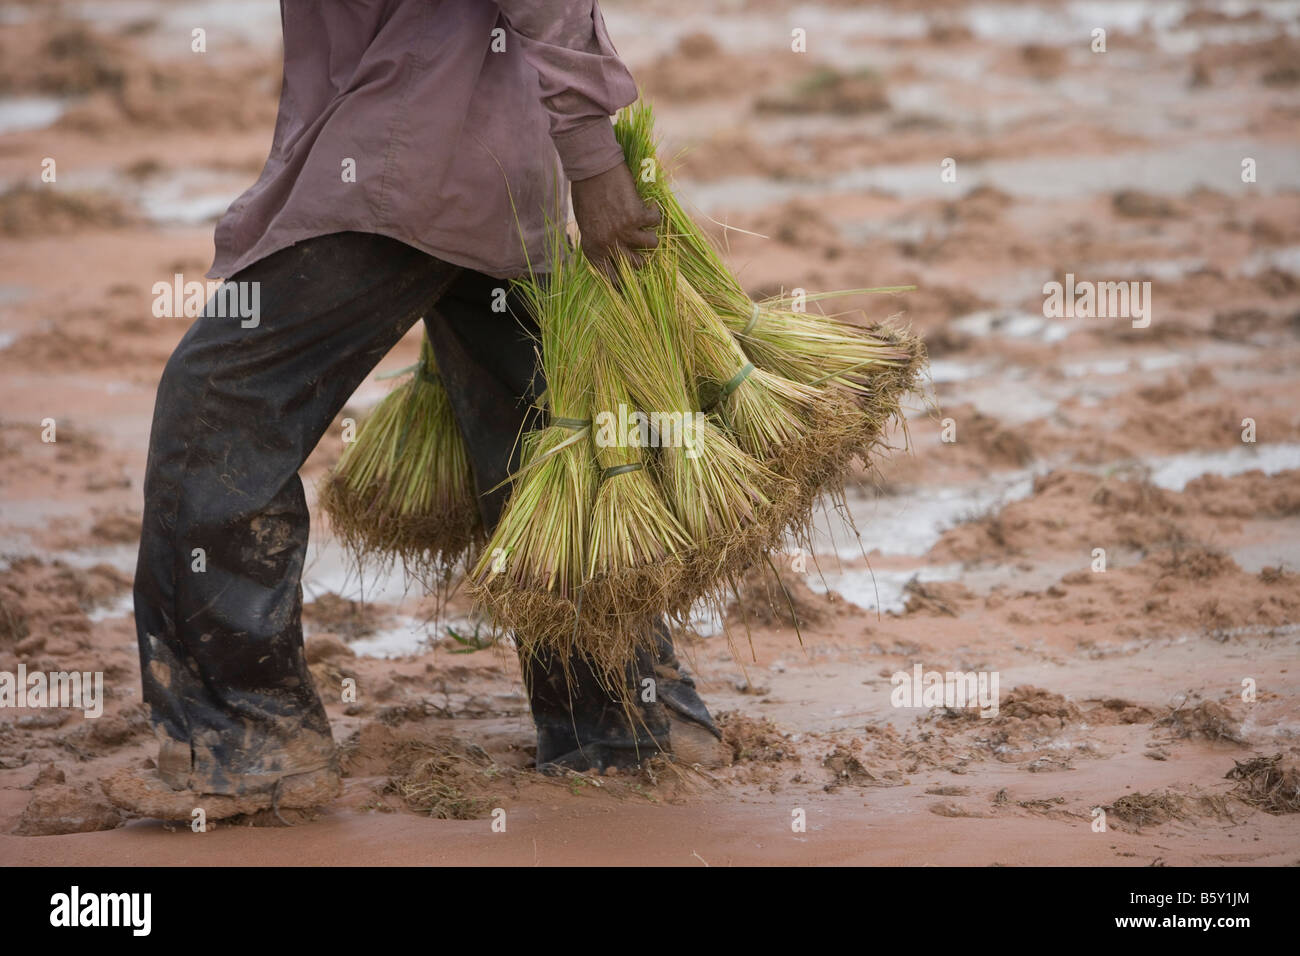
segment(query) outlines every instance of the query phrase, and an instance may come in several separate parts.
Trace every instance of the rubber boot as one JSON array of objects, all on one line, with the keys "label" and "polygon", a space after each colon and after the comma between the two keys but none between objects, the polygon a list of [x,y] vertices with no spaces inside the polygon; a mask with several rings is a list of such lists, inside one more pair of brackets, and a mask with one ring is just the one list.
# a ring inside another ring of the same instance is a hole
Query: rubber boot
[{"label": "rubber boot", "polygon": [[542,772],[604,770],[611,768],[632,769],[656,754],[670,754],[692,765],[719,766],[728,762],[719,729],[676,656],[668,628],[662,621],[655,623],[656,652],[639,650],[627,679],[627,704],[601,685],[583,658],[571,657],[567,673],[556,655],[545,654],[531,661],[521,659],[538,738],[536,764]]},{"label": "rubber boot", "polygon": [[635,767],[648,758],[669,749],[669,719],[662,702],[644,699],[632,680],[636,674],[652,672],[654,664],[650,654],[643,650],[627,676],[627,703],[603,687],[585,658],[576,656],[569,659],[567,669],[557,654],[542,652],[531,660],[521,660],[537,735],[537,768],[544,772],[603,770]]},{"label": "rubber boot", "polygon": [[654,674],[657,680],[657,697],[677,715],[702,727],[720,741],[722,734],[697,691],[694,681],[684,669],[676,655],[669,628],[662,619],[654,624],[657,647]]}]

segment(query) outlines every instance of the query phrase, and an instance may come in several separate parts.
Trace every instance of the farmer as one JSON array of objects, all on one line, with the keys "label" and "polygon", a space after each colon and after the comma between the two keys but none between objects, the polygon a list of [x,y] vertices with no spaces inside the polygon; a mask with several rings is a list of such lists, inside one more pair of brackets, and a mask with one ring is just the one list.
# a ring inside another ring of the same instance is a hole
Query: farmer
[{"label": "farmer", "polygon": [[[319,806],[341,791],[338,758],[328,719],[303,657],[301,579],[310,521],[298,470],[360,383],[413,325],[422,318],[472,460],[483,521],[489,530],[501,515],[506,489],[491,493],[518,464],[516,438],[544,384],[536,365],[534,326],[517,301],[500,302],[509,277],[547,268],[547,223],[563,222],[568,187],[585,254],[607,272],[618,255],[635,262],[656,243],[657,214],[640,201],[608,117],[637,97],[634,81],[618,57],[594,0],[390,0],[382,3],[282,0],[285,76],[270,156],[257,183],[233,203],[216,228],[212,276],[258,291],[259,316],[226,318],[211,301],[172,354],[159,384],[145,478],[143,528],[134,592],[143,689],[161,745],[156,770],[123,771],[103,782],[113,802],[147,816],[188,820],[197,806],[211,819],[261,809]],[[630,716],[600,686],[582,660],[537,660],[525,671],[541,769],[628,767],[659,751],[706,755],[719,734],[690,680],[682,674],[662,622],[646,621],[660,637],[658,660],[645,653],[626,680],[657,679],[657,699]]]}]

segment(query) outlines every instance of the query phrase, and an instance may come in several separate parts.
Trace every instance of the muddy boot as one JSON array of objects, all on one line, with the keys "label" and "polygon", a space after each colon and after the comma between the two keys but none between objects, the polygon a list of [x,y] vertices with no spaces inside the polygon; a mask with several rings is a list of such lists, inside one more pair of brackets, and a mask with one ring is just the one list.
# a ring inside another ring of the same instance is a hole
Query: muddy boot
[{"label": "muddy boot", "polygon": [[729,751],[721,741],[721,734],[677,658],[666,625],[656,624],[657,653],[639,651],[635,663],[635,680],[628,681],[632,710],[630,717],[625,705],[603,688],[583,659],[571,658],[568,678],[556,657],[548,656],[525,665],[525,679],[538,736],[537,767],[545,773],[568,769],[580,771],[635,767],[655,754],[669,754],[685,764],[716,767],[729,763]]},{"label": "muddy boot", "polygon": [[338,796],[342,789],[337,761],[317,770],[287,775],[267,782],[259,789],[237,794],[212,794],[190,789],[173,789],[153,770],[123,769],[101,780],[101,789],[113,805],[144,817],[168,821],[192,821],[195,809],[202,809],[207,820],[218,820],[269,809],[278,814],[283,809],[308,809],[325,805]]},{"label": "muddy boot", "polygon": [[[661,703],[643,701],[632,689],[629,675],[628,705],[603,687],[585,658],[571,657],[567,673],[558,656],[545,652],[530,661],[523,661],[525,680],[537,734],[537,769],[551,774],[568,770],[601,772],[609,768],[633,768],[648,758],[668,749],[669,718]],[[636,672],[648,672],[652,667],[649,653],[640,653]]]},{"label": "muddy boot", "polygon": [[722,734],[697,691],[693,680],[682,666],[675,653],[670,631],[665,622],[658,620],[654,626],[657,648],[653,671],[656,682],[656,696],[664,705],[670,721],[669,742],[674,757],[684,763],[714,769],[731,763],[731,751],[722,741]]}]

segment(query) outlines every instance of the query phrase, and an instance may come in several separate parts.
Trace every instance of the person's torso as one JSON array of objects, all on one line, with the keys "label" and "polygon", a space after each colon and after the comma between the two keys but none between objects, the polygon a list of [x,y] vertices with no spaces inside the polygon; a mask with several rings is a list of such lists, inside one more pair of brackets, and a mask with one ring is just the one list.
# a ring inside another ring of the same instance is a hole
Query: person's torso
[{"label": "person's torso", "polygon": [[547,116],[539,101],[539,81],[494,3],[479,0],[282,0],[284,80],[270,157],[259,181],[234,204],[218,227],[215,273],[226,274],[308,235],[347,230],[379,232],[406,241],[442,258],[498,275],[517,274],[545,253],[545,221],[563,216],[566,185],[549,137]]}]

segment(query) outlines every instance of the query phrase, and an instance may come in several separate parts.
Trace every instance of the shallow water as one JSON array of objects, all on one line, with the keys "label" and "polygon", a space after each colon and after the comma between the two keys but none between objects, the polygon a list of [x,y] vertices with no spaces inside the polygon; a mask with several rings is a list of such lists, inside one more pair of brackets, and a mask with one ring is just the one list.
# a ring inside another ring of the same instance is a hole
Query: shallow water
[{"label": "shallow water", "polygon": [[[1253,191],[1257,186],[1240,181],[1242,157],[1255,158],[1260,169],[1268,168],[1270,188],[1300,188],[1300,152],[1293,145],[1244,141],[1230,144],[1201,142],[1150,150],[966,162],[958,168],[959,195],[979,186],[990,186],[1016,197],[1044,200],[1078,199],[1131,188],[1157,195],[1181,196],[1201,186],[1232,195]],[[750,176],[727,177],[707,182],[681,180],[681,191],[691,204],[710,214],[759,208],[800,198],[875,191],[906,199],[953,199],[954,184],[941,182],[938,161],[906,164],[881,164],[849,170],[821,178],[781,181]]]},{"label": "shallow water", "polygon": [[43,96],[23,97],[0,97],[0,135],[45,128],[53,124],[66,111],[66,101],[60,98]]},{"label": "shallow water", "polygon": [[1152,470],[1151,481],[1160,487],[1180,492],[1192,480],[1206,474],[1230,476],[1253,470],[1259,470],[1270,475],[1281,471],[1300,468],[1300,443],[1260,443],[1241,445],[1213,452],[1199,451],[1161,458],[1147,459]]},{"label": "shallow water", "polygon": [[836,557],[850,562],[875,549],[886,555],[923,556],[940,538],[944,530],[972,516],[1028,496],[1032,491],[1033,471],[1020,470],[992,476],[985,482],[961,486],[924,486],[893,496],[869,496],[863,493],[851,494],[848,499],[849,511],[861,535],[860,543],[846,523],[831,518],[820,523],[828,539],[826,548],[819,545],[818,554],[825,549],[832,557],[822,559],[823,572],[829,572]]},{"label": "shallow water", "polygon": [[821,594],[832,591],[859,607],[880,613],[902,613],[906,604],[905,586],[914,578],[920,581],[941,581],[954,580],[962,574],[961,565],[954,564],[902,570],[859,568],[825,572],[807,575],[807,584],[812,591]]}]

